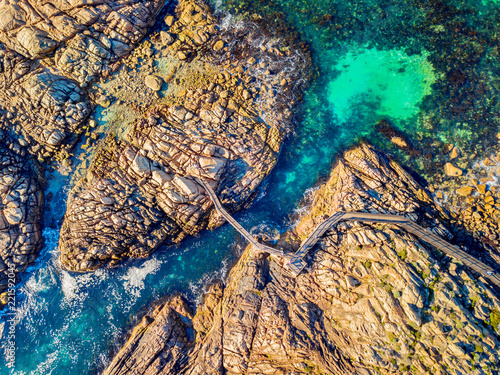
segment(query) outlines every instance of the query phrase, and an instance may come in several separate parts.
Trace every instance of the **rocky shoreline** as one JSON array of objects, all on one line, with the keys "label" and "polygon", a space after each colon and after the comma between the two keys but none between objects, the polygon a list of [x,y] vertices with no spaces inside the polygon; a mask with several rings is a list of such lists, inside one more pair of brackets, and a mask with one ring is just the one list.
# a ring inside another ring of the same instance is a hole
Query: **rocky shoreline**
[{"label": "rocky shoreline", "polygon": [[133,2],[117,1],[105,3],[76,2],[64,4],[50,2],[34,3],[21,1],[0,5],[0,120],[2,160],[2,178],[0,185],[2,197],[0,218],[2,235],[0,243],[0,306],[4,304],[6,296],[7,269],[14,269],[16,274],[25,270],[36,258],[43,244],[41,232],[44,201],[43,189],[45,182],[44,163],[60,163],[70,165],[71,151],[91,111],[91,105],[88,95],[88,84],[109,74],[146,34],[163,4],[159,1],[145,2]]},{"label": "rocky shoreline", "polygon": [[[169,31],[161,31],[153,43],[168,56],[173,68],[167,80],[176,84],[157,104],[153,104],[142,118],[136,122],[123,138],[116,139],[111,134],[95,157],[86,175],[70,193],[67,210],[61,231],[60,246],[62,266],[73,271],[89,271],[105,265],[115,265],[128,258],[146,257],[163,244],[175,243],[206,228],[213,228],[221,224],[221,220],[211,206],[210,200],[195,178],[203,177],[219,190],[223,202],[233,211],[243,207],[275,165],[284,139],[291,128],[290,121],[303,74],[299,68],[306,62],[297,53],[271,41],[255,26],[232,25],[224,29],[205,3],[193,1],[180,1],[174,14],[164,17]],[[154,91],[160,90],[164,81],[157,73],[145,76],[145,85]]]},{"label": "rocky shoreline", "polygon": [[[151,33],[164,1],[38,2],[19,1],[0,4],[0,308],[7,304],[8,272],[23,273],[36,259],[43,245],[43,217],[51,198],[44,196],[53,170],[63,169],[77,181],[70,191],[59,237],[59,264],[68,271],[85,272],[118,265],[130,258],[146,258],[162,246],[173,245],[203,230],[216,228],[224,223],[197,178],[206,179],[231,213],[248,206],[275,166],[287,136],[293,131],[293,117],[303,86],[308,82],[310,63],[307,53],[288,40],[275,38],[261,23],[228,20],[202,0],[180,0]],[[334,374],[446,373],[494,374],[500,365],[500,293],[488,282],[396,226],[343,221],[326,233],[306,259],[307,269],[295,278],[281,260],[246,249],[224,283],[212,284],[199,307],[179,296],[171,296],[143,318],[103,374]],[[337,211],[364,211],[403,215],[497,267],[498,260],[500,204],[497,185],[500,156],[492,155],[464,174],[469,159],[455,145],[439,143],[445,181],[441,187],[422,186],[405,168],[364,142],[340,157],[328,180],[314,194],[313,202],[295,228],[282,236],[278,245],[291,252],[318,224]],[[383,119],[378,129],[395,147],[411,156],[417,155],[409,139]],[[98,125],[97,113],[106,109],[115,119]],[[463,208],[447,214],[449,194],[454,207]],[[81,162],[78,170],[71,169],[78,155]]]},{"label": "rocky shoreline", "polygon": [[[205,228],[219,225],[222,221],[210,210],[192,176],[204,176],[222,191],[225,203],[234,211],[246,204],[260,183],[274,167],[284,139],[291,129],[292,108],[305,81],[307,59],[284,43],[273,39],[254,24],[224,24],[203,1],[181,1],[173,13],[164,18],[163,26],[138,48],[134,49],[149,30],[163,5],[161,1],[141,2],[116,2],[111,3],[59,5],[49,3],[32,6],[27,3],[1,6],[0,19],[0,123],[4,178],[1,183],[3,213],[0,217],[3,231],[0,270],[0,296],[5,297],[7,267],[21,272],[34,261],[42,246],[42,213],[44,209],[44,190],[53,168],[71,174],[75,156],[74,146],[83,133],[88,139],[82,150],[92,144],[97,146],[86,156],[92,161],[83,176],[70,193],[60,238],[61,260],[64,267],[76,271],[89,271],[105,265],[117,265],[122,259],[147,256],[162,244],[174,243]],[[124,79],[123,99],[135,114],[124,135],[109,128],[100,142],[93,129],[97,125],[91,110],[96,106],[107,107]],[[159,74],[159,66],[167,64],[168,74]]]},{"label": "rocky shoreline", "polygon": [[0,220],[0,306],[7,303],[7,294],[2,294],[9,284],[8,274],[12,271],[18,273],[24,271],[36,258],[43,242],[40,223],[43,205],[43,194],[40,188],[40,182],[36,177],[36,171],[30,167],[25,151],[9,140],[9,136],[4,131],[0,129],[0,197],[4,206]]},{"label": "rocky shoreline", "polygon": [[[295,278],[276,259],[257,254],[248,248],[230,272],[226,283],[212,286],[194,315],[182,297],[175,297],[146,315],[103,374],[296,374],[309,373],[322,374],[429,373],[442,374],[463,371],[473,374],[491,374],[498,365],[500,302],[498,292],[463,266],[447,259],[425,244],[395,226],[343,222],[326,234],[310,254],[306,271]],[[366,210],[406,216],[446,238],[451,239],[451,233],[446,226],[446,215],[432,200],[426,191],[399,164],[365,144],[346,152],[336,165],[329,180],[315,194],[314,201],[308,213],[285,241],[294,241],[308,235],[317,224],[338,210]]]}]

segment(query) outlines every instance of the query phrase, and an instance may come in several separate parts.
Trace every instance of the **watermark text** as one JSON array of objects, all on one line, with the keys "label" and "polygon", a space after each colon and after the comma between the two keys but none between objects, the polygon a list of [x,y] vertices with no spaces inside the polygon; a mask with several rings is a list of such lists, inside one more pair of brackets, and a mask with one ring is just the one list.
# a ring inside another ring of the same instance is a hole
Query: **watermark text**
[{"label": "watermark text", "polygon": [[5,354],[5,365],[9,368],[14,368],[16,356],[15,354],[16,342],[16,292],[15,287],[16,277],[15,268],[13,265],[8,267],[8,272],[7,307],[6,305],[7,312],[6,331],[4,332]]}]

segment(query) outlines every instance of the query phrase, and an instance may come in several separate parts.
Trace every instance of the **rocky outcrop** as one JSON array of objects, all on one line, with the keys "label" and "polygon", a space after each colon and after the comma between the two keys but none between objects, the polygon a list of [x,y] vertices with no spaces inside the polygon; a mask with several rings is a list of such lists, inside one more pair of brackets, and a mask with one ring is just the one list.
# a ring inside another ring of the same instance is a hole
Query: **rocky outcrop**
[{"label": "rocky outcrop", "polygon": [[15,143],[9,142],[6,133],[0,130],[0,307],[7,303],[5,291],[10,283],[15,282],[12,278],[12,274],[24,271],[29,263],[33,262],[37,255],[43,242],[40,223],[43,206],[43,194],[40,189],[36,175],[30,168],[26,157],[26,152]]},{"label": "rocky outcrop", "polygon": [[34,259],[41,245],[40,221],[43,208],[43,195],[38,185],[37,176],[30,171],[32,160],[28,153],[42,162],[56,159],[70,166],[71,150],[81,132],[91,110],[85,87],[91,82],[108,75],[120,66],[119,59],[126,56],[142,38],[153,23],[164,2],[160,1],[65,2],[57,1],[30,2],[21,0],[1,2],[0,7],[0,130],[3,136],[0,140],[1,168],[3,179],[0,183],[3,213],[0,220],[0,295],[8,282],[4,276],[7,265],[16,272],[24,270]]},{"label": "rocky outcrop", "polygon": [[0,111],[2,128],[16,133],[22,146],[30,145],[30,149],[41,161],[64,148],[65,152],[61,153],[61,158],[68,158],[68,153],[90,112],[88,101],[81,89],[100,77],[105,77],[120,66],[119,59],[127,55],[142,38],[153,23],[163,1],[137,2],[123,1],[90,3],[84,2],[63,3],[58,1],[40,2],[15,1],[0,4]]},{"label": "rocky outcrop", "polygon": [[[109,375],[130,373],[141,374],[322,374],[428,373],[439,374],[461,372],[476,374],[492,374],[499,365],[500,301],[494,289],[463,266],[441,256],[434,250],[400,228],[385,224],[368,225],[356,222],[345,222],[328,231],[306,259],[309,267],[297,277],[293,277],[279,260],[246,250],[237,264],[232,268],[225,286],[217,285],[212,287],[192,319],[186,311],[175,311],[168,303],[143,319],[140,333],[136,330],[105,372]],[[422,187],[397,163],[368,146],[364,145],[347,152],[338,162],[328,182],[317,191],[311,208],[293,233],[289,233],[287,241],[307,236],[315,225],[338,210],[366,210],[405,215],[445,237],[450,234],[440,220],[443,216]],[[190,329],[195,329],[196,338],[189,340]]]},{"label": "rocky outcrop", "polygon": [[113,69],[113,63],[128,53],[154,23],[155,17],[164,2],[158,0],[146,1],[119,1],[97,2],[77,1],[69,3],[58,1],[30,2],[21,0],[7,2],[0,5],[0,41],[4,43],[8,49],[15,51],[27,58],[35,60],[48,57],[43,63],[55,68],[67,77],[75,80],[84,85],[98,77],[109,74]]},{"label": "rocky outcrop", "polygon": [[[137,327],[134,328],[131,339],[127,342],[127,349],[122,350],[121,354],[129,360],[125,361],[117,361],[111,366],[109,371],[118,374],[143,374],[144,368],[149,368],[151,374],[156,373],[166,366],[169,367],[170,363],[174,364],[183,355],[183,349],[190,341],[189,335],[193,333],[192,326],[189,321],[193,316],[189,307],[181,297],[177,296],[171,299],[161,306],[159,306],[150,314],[145,316]],[[159,347],[163,352],[168,353],[166,356],[161,355],[157,356]],[[149,344],[154,341],[157,344],[153,347]]]},{"label": "rocky outcrop", "polygon": [[181,1],[174,14],[165,18],[169,29],[158,34],[155,41],[177,65],[167,81],[177,81],[175,90],[150,108],[141,120],[136,123],[123,139],[109,138],[94,160],[87,175],[70,194],[60,239],[61,262],[68,270],[87,271],[109,264],[113,265],[128,257],[146,257],[161,244],[176,242],[205,228],[213,228],[222,222],[197,178],[205,178],[216,189],[223,203],[233,211],[243,206],[275,165],[283,140],[290,128],[290,118],[297,87],[301,83],[303,58],[295,52],[283,52],[254,25],[222,27],[205,3],[193,1]]},{"label": "rocky outcrop", "polygon": [[473,247],[472,238],[484,244],[483,256],[487,253],[496,263],[500,262],[500,190],[498,177],[500,173],[500,152],[492,154],[473,165],[459,183],[440,190],[435,191],[436,200],[450,208],[451,214],[458,227],[463,229],[457,232],[457,236],[461,237]]},{"label": "rocky outcrop", "polygon": [[[76,139],[74,135],[79,129],[90,113],[90,108],[82,91],[72,80],[52,73],[39,62],[30,60],[0,44],[0,128],[14,133],[20,146],[26,147],[41,160],[52,155],[56,151],[70,148]],[[72,136],[72,143],[67,139]]]}]

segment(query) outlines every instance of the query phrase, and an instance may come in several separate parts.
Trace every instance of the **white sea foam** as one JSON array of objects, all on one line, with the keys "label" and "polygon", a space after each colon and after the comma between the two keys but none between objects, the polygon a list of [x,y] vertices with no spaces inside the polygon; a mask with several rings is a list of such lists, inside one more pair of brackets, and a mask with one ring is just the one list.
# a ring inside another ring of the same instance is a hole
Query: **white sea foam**
[{"label": "white sea foam", "polygon": [[36,271],[46,266],[46,263],[52,258],[56,259],[58,254],[59,229],[50,228],[46,228],[42,230],[42,235],[45,239],[45,243],[37,260],[26,269],[25,274],[32,274]]},{"label": "white sea foam", "polygon": [[91,273],[74,275],[64,270],[60,270],[61,289],[64,295],[62,303],[64,305],[70,305],[83,302],[88,296],[87,288],[96,286],[100,283],[107,279],[108,273],[107,269],[99,269]]},{"label": "white sea foam", "polygon": [[54,352],[47,355],[47,359],[43,362],[37,365],[37,369],[33,371],[30,372],[30,375],[50,375],[55,370],[55,366],[54,364],[58,358],[58,352]]},{"label": "white sea foam", "polygon": [[290,226],[292,228],[299,224],[302,219],[307,213],[310,209],[313,202],[314,195],[316,191],[320,188],[320,185],[313,187],[309,188],[304,192],[300,207],[294,210],[292,216],[294,219]]},{"label": "white sea foam", "polygon": [[21,276],[21,279],[17,286],[18,291],[16,305],[16,322],[19,322],[34,311],[38,310],[41,306],[37,302],[39,294],[48,290],[56,285],[57,281],[57,277],[54,271],[53,263],[57,256],[58,230],[51,228],[45,228],[42,233],[45,239],[45,244],[38,259],[31,265],[27,269]]},{"label": "white sea foam", "polygon": [[79,286],[76,278],[71,276],[68,272],[63,272],[61,276],[61,289],[64,295],[64,298],[65,302],[69,302],[78,297]]},{"label": "white sea foam", "polygon": [[188,300],[194,297],[195,303],[197,307],[202,301],[203,295],[207,292],[210,285],[217,281],[225,282],[229,269],[229,261],[226,257],[221,263],[221,268],[218,270],[204,274],[200,279],[194,282],[189,282],[189,291],[191,295],[183,294]]},{"label": "white sea foam", "polygon": [[222,19],[219,26],[221,30],[228,30],[232,25],[233,27],[233,17],[231,14],[227,13],[226,13],[225,17]]},{"label": "white sea foam", "polygon": [[161,263],[158,259],[154,258],[146,261],[139,267],[130,267],[127,272],[122,278],[124,281],[124,286],[127,291],[132,295],[139,298],[141,292],[145,286],[144,281],[147,275],[156,273],[159,270]]}]

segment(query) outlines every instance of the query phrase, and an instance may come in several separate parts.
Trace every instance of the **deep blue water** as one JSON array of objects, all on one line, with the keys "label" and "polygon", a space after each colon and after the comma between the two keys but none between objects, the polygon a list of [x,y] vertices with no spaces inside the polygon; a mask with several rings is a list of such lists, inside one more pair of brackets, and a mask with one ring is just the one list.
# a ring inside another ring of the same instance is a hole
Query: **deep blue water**
[{"label": "deep blue water", "polygon": [[[350,3],[322,0],[317,2],[291,0],[261,5],[270,12],[280,10],[289,24],[295,26],[301,37],[309,43],[316,72],[313,82],[306,92],[295,133],[284,147],[276,168],[263,185],[259,196],[250,209],[234,215],[247,229],[255,228],[264,223],[281,231],[292,225],[289,216],[298,208],[305,191],[313,186],[319,177],[327,175],[336,155],[361,137],[372,138],[374,125],[380,118],[388,118],[399,128],[410,132],[418,130],[417,119],[426,99],[434,94],[433,84],[439,80],[439,73],[429,59],[430,52],[422,46],[414,46],[410,52],[403,43],[410,41],[407,37],[383,40],[373,30],[380,27],[367,24],[363,28],[353,20],[353,33],[338,37],[332,34],[336,28],[317,21],[318,14],[328,14],[335,5],[337,14],[344,12],[352,6],[362,12],[383,1],[358,1]],[[57,244],[58,228],[45,228],[46,245],[38,261],[23,276],[17,292],[16,365],[14,372],[1,365],[0,374],[92,374],[106,363],[109,353],[119,344],[123,334],[150,303],[170,293],[181,292],[191,298],[197,298],[210,278],[223,278],[234,256],[236,243],[242,241],[231,227],[225,225],[212,232],[203,232],[198,237],[188,239],[177,247],[157,252],[148,260],[134,260],[114,269],[103,269],[89,274],[72,274],[61,269],[57,260]],[[405,1],[395,1],[387,16],[406,23]],[[477,10],[486,15],[497,3],[487,0],[477,4]],[[64,195],[58,193],[53,206],[63,211]],[[65,180],[61,179],[52,182],[55,192]],[[0,324],[0,332],[6,327],[4,317]],[[466,5],[454,0],[455,5]]]}]

